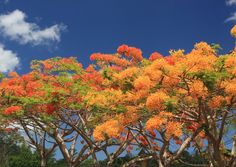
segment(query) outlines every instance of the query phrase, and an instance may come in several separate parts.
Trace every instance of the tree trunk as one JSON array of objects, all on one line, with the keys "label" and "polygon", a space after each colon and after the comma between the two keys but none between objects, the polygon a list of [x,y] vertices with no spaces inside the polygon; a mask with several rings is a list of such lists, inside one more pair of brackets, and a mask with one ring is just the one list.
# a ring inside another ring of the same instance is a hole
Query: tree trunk
[{"label": "tree trunk", "polygon": [[225,167],[225,164],[223,160],[222,161],[221,152],[219,146],[213,146],[214,151],[213,156],[216,166],[217,167]]},{"label": "tree trunk", "polygon": [[45,156],[44,151],[41,150],[40,153],[40,167],[46,167],[47,165],[47,158]]},{"label": "tree trunk", "polygon": [[46,159],[42,158],[40,163],[40,167],[46,167]]},{"label": "tree trunk", "polygon": [[233,138],[233,142],[232,146],[231,153],[232,156],[236,156],[236,134]]},{"label": "tree trunk", "polygon": [[147,164],[148,166],[147,162],[148,164],[147,160],[143,160],[145,161],[141,161],[141,167],[148,167]]},{"label": "tree trunk", "polygon": [[234,135],[233,140],[233,142],[231,152],[231,157],[232,157],[229,163],[229,165],[234,166],[236,166],[236,135]]},{"label": "tree trunk", "polygon": [[107,167],[112,167],[113,165],[114,160],[109,160],[107,164]]},{"label": "tree trunk", "polygon": [[160,159],[159,161],[159,167],[165,167],[165,166],[161,161]]}]

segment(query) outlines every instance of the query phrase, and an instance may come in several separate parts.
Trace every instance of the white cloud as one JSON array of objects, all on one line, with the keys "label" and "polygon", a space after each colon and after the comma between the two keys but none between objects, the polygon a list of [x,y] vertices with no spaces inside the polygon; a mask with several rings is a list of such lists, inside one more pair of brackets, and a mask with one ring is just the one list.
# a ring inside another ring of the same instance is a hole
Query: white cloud
[{"label": "white cloud", "polygon": [[0,32],[2,32],[4,36],[10,39],[18,42],[21,44],[27,44],[29,43],[35,45],[41,45],[50,44],[50,42],[58,42],[60,41],[61,31],[65,30],[66,27],[64,25],[56,24],[50,27],[48,27],[44,29],[40,29],[40,28],[37,24],[28,22],[26,20],[27,17],[26,14],[19,10],[16,10],[8,14],[4,14],[0,15]]},{"label": "white cloud", "polygon": [[13,71],[19,64],[19,58],[18,58],[16,53],[15,53],[10,50],[6,50],[2,44],[0,44],[0,72],[4,72]]},{"label": "white cloud", "polygon": [[230,6],[235,5],[236,5],[236,0],[226,0],[226,4]]},{"label": "white cloud", "polygon": [[225,20],[225,22],[234,21],[236,21],[236,12],[232,13],[230,17]]}]

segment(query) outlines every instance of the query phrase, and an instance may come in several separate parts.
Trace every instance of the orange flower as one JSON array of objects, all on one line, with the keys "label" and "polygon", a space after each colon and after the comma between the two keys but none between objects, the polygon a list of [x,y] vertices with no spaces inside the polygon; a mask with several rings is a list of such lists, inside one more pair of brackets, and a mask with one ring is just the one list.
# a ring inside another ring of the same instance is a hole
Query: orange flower
[{"label": "orange flower", "polygon": [[119,73],[114,75],[116,79],[117,78],[119,80],[125,79],[126,78],[131,77],[138,72],[138,68],[136,67],[132,67],[128,68],[124,70]]},{"label": "orange flower", "polygon": [[161,79],[162,73],[163,72],[154,68],[152,67],[154,66],[149,66],[145,68],[144,71],[145,75],[147,75],[152,81],[156,81],[157,82]]},{"label": "orange flower", "polygon": [[228,67],[235,67],[236,65],[236,56],[230,56],[226,58],[225,62],[225,66]]},{"label": "orange flower", "polygon": [[150,95],[147,99],[146,104],[147,108],[151,110],[154,110],[159,109],[157,110],[162,110],[164,106],[163,105],[165,101],[169,98],[170,98],[165,92],[161,91],[154,93]]},{"label": "orange flower", "polygon": [[117,138],[120,134],[123,128],[119,123],[117,120],[110,120],[106,121],[106,122],[102,124],[97,126],[94,130],[93,134],[94,138],[96,141],[100,141],[104,140],[106,136],[113,138]]},{"label": "orange flower", "polygon": [[181,123],[177,122],[173,122],[171,121],[167,123],[166,128],[166,137],[168,138],[172,137],[172,135],[176,137],[180,137],[182,134],[182,127]]},{"label": "orange flower", "polygon": [[202,139],[206,137],[206,135],[202,130],[199,134],[199,135]]},{"label": "orange flower", "polygon": [[117,51],[119,54],[123,54],[127,56],[127,57],[131,57],[134,62],[137,62],[142,61],[143,57],[142,56],[142,51],[139,49],[134,47],[130,47],[127,45],[122,45],[118,47]]},{"label": "orange flower", "polygon": [[22,108],[21,106],[20,106],[13,106],[6,108],[3,112],[4,115],[10,115],[18,112],[23,109]]},{"label": "orange flower", "polygon": [[142,89],[147,90],[151,88],[152,84],[152,83],[149,77],[147,76],[141,76],[137,78],[134,82],[134,88],[137,90],[141,90]]},{"label": "orange flower", "polygon": [[174,62],[172,57],[168,56],[169,57],[165,57],[165,60],[169,63],[167,64],[174,65],[175,65],[175,62]]},{"label": "orange flower", "polygon": [[155,116],[151,118],[146,122],[146,128],[149,132],[153,132],[156,128],[157,130],[161,128],[161,124],[162,126],[165,122],[166,124],[167,119],[159,116]]},{"label": "orange flower", "polygon": [[91,61],[97,60],[98,61],[103,61],[109,63],[113,63],[117,65],[123,67],[125,67],[131,64],[130,63],[128,60],[119,58],[118,56],[110,54],[103,54],[99,53],[95,53],[91,55],[90,58]]},{"label": "orange flower", "polygon": [[94,65],[90,65],[86,68],[86,72],[94,72],[95,70],[93,66]]},{"label": "orange flower", "polygon": [[144,138],[146,137],[140,136],[139,135],[138,140],[145,146],[149,145],[148,144],[148,141]]},{"label": "orange flower", "polygon": [[230,32],[233,37],[236,38],[236,25],[234,25],[234,26],[231,30]]},{"label": "orange flower", "polygon": [[8,75],[10,77],[14,77],[12,78],[19,77],[19,75],[15,72],[9,72]]},{"label": "orange flower", "polygon": [[201,53],[205,54],[203,55],[208,55],[215,54],[215,50],[209,45],[205,42],[198,42],[200,43],[195,44],[194,48],[196,48],[193,50],[197,51],[201,51]]},{"label": "orange flower", "polygon": [[150,61],[153,61],[160,58],[164,58],[163,57],[160,53],[156,52],[155,52],[151,54],[149,58]]},{"label": "orange flower", "polygon": [[223,83],[225,90],[225,92],[231,95],[236,95],[236,79],[234,79],[228,82],[227,81]]},{"label": "orange flower", "polygon": [[45,69],[47,70],[51,70],[53,67],[53,65],[51,61],[48,60],[41,63],[43,64]]},{"label": "orange flower", "polygon": [[142,51],[139,49],[134,47],[130,47],[129,53],[132,57],[135,62],[138,61],[142,61],[143,57],[142,56]]},{"label": "orange flower", "polygon": [[122,54],[129,51],[129,46],[124,44],[120,46],[119,46],[117,50],[118,53],[121,54]]},{"label": "orange flower", "polygon": [[215,109],[220,107],[224,99],[222,96],[216,96],[214,97],[210,100],[208,104],[211,109]]},{"label": "orange flower", "polygon": [[190,92],[192,96],[196,98],[201,97],[202,97],[204,98],[207,94],[207,89],[202,81],[198,80],[194,80],[189,86],[190,88]]},{"label": "orange flower", "polygon": [[174,139],[174,142],[178,145],[182,145],[183,142],[179,139]]},{"label": "orange flower", "polygon": [[138,112],[137,112],[135,107],[128,106],[126,107],[128,111],[117,116],[118,121],[119,119],[120,124],[124,125],[124,126],[132,123],[137,121],[139,117]]}]

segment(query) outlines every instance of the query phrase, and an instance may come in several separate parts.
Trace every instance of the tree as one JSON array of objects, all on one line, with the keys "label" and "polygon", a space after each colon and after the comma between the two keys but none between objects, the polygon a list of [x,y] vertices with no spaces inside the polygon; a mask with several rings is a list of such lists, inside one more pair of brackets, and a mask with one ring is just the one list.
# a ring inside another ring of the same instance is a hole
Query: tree
[{"label": "tree", "polygon": [[[120,66],[120,71],[111,70],[113,66],[107,56],[99,54],[97,59],[102,66],[101,70],[109,81],[106,88],[93,93],[91,100],[96,108],[94,111],[97,112],[99,106],[101,110],[105,111],[102,117],[108,120],[95,128],[94,137],[100,140],[105,140],[106,137],[116,139],[118,134],[121,135],[128,130],[137,131],[136,143],[146,151],[147,158],[151,158],[155,157],[158,161],[159,166],[168,166],[178,159],[183,152],[188,148],[191,143],[201,149],[207,148],[202,146],[204,140],[208,142],[207,149],[210,163],[215,166],[222,166],[231,165],[236,162],[233,153],[228,157],[224,156],[225,149],[224,142],[225,131],[226,127],[232,118],[235,118],[234,108],[235,104],[234,94],[235,84],[235,51],[228,55],[218,56],[213,48],[204,42],[199,42],[190,53],[186,54],[181,50],[170,52],[171,56],[162,57],[156,53],[150,56],[150,60],[154,62],[143,61],[130,67],[129,64],[125,64],[125,68]],[[128,57],[132,49],[125,45],[118,48],[118,52]],[[123,123],[125,114],[129,111],[132,106],[132,111],[128,115],[136,114],[135,119],[130,118],[128,125]],[[179,147],[174,150],[170,147],[174,141]],[[137,162],[145,157],[136,157]],[[108,126],[113,130],[106,130]],[[118,54],[113,57],[120,57]],[[117,66],[120,63],[115,62]],[[234,146],[231,151],[234,152]],[[97,56],[92,55],[92,58]]]},{"label": "tree", "polygon": [[[54,58],[43,61],[32,61],[32,72],[21,76],[16,73],[10,73],[8,77],[3,79],[0,86],[2,93],[2,103],[4,106],[2,113],[5,118],[22,126],[24,131],[29,138],[30,143],[40,152],[41,166],[45,166],[47,157],[52,153],[57,146],[58,146],[69,166],[77,166],[91,155],[97,162],[94,148],[95,146],[91,137],[92,133],[88,131],[84,124],[88,116],[81,115],[84,109],[81,101],[81,97],[89,87],[91,78],[88,78],[89,72],[84,71],[79,63],[73,58]],[[81,137],[85,144],[81,143],[81,150],[75,148]],[[88,151],[91,149],[94,151]]]},{"label": "tree", "polygon": [[17,143],[20,142],[20,137],[17,133],[16,135],[16,130],[12,128],[9,128],[5,129],[1,129],[0,134],[0,151],[1,149],[0,158],[0,166],[3,167],[8,167],[9,163],[9,158],[12,153],[16,151],[18,147],[17,148]]},{"label": "tree", "polygon": [[21,167],[40,167],[40,163],[38,154],[35,152],[33,153],[28,146],[24,145],[21,145],[18,150],[12,153],[9,159],[9,166],[12,167],[16,167],[14,166]]}]

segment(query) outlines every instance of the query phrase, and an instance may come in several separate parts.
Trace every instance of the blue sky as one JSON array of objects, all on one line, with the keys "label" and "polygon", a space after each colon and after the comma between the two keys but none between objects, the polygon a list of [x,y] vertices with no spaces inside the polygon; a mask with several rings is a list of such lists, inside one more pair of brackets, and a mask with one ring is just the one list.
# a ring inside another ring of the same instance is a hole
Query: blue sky
[{"label": "blue sky", "polygon": [[78,0],[27,0],[23,1],[15,0],[0,0],[0,71],[6,72],[13,69],[17,66],[18,73],[25,73],[29,71],[29,65],[31,60],[36,59],[45,59],[57,56],[67,57],[72,56],[77,56],[79,61],[86,66],[90,63],[89,58],[90,54],[95,52],[110,53],[115,52],[117,47],[122,44],[126,44],[143,49],[144,57],[148,57],[152,52],[157,51],[167,56],[169,49],[184,49],[188,52],[196,42],[205,41],[209,43],[219,43],[224,49],[221,53],[226,53],[234,47],[234,39],[230,36],[229,32],[236,19],[236,0],[135,0],[88,0],[84,1]]}]

